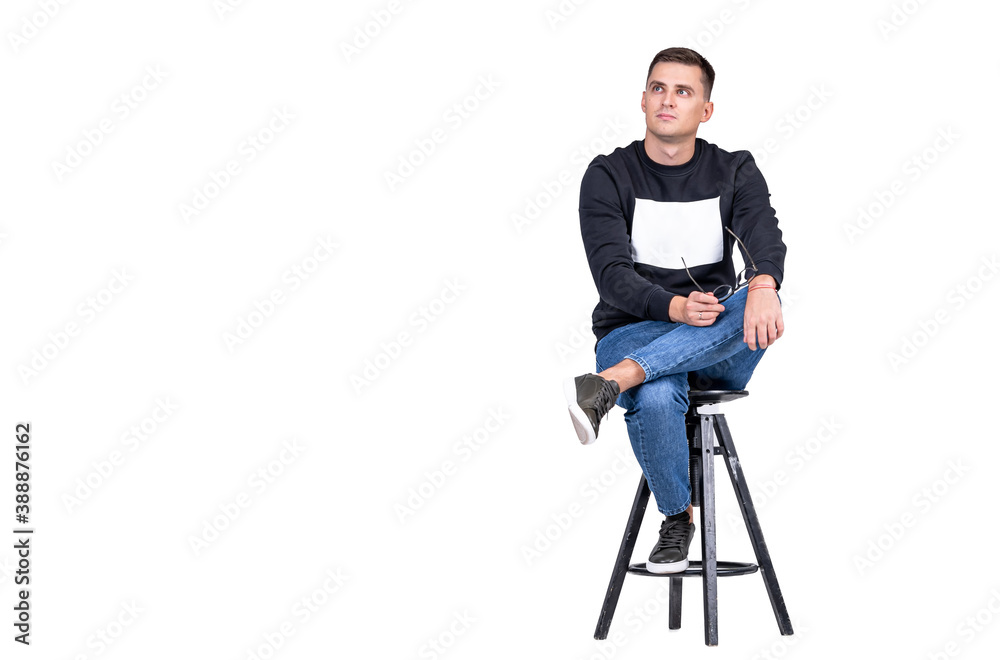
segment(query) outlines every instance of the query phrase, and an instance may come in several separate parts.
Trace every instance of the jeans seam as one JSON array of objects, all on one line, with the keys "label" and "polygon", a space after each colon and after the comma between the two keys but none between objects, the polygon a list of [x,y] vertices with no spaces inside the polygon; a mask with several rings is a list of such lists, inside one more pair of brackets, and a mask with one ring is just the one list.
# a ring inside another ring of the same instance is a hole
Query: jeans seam
[{"label": "jeans seam", "polygon": [[[651,465],[646,452],[646,444],[644,438],[643,428],[640,420],[638,416],[635,416],[635,422],[639,430],[639,442],[643,465]],[[645,469],[644,472],[650,490],[654,493],[658,490],[652,479],[652,475],[651,471],[647,474]]]},{"label": "jeans seam", "polygon": [[638,356],[633,353],[626,356],[622,359],[630,359],[636,362],[643,369],[645,374],[645,378],[644,382],[650,380],[651,372],[650,368],[647,362],[642,358]]}]

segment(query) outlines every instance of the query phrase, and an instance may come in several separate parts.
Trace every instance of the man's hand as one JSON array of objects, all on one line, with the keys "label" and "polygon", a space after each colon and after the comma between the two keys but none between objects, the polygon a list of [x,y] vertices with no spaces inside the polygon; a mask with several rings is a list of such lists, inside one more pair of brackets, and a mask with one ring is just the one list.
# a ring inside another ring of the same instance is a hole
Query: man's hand
[{"label": "man's hand", "polygon": [[[771,288],[759,288],[748,292],[745,306],[744,325],[744,341],[752,351],[759,347],[765,349],[783,335],[784,328],[780,302],[775,290]],[[762,284],[775,284],[773,277],[766,275],[758,275],[751,281],[751,286]]]},{"label": "man's hand", "polygon": [[669,314],[671,320],[694,326],[708,326],[713,324],[718,316],[726,309],[720,304],[715,296],[698,291],[692,291],[687,298],[678,295],[671,300]]}]

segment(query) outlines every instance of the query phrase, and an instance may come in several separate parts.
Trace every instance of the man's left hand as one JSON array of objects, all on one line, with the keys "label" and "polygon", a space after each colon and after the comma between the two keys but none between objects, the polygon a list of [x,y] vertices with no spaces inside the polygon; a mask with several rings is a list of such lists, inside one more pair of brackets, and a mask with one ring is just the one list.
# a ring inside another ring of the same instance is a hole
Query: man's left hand
[{"label": "man's left hand", "polygon": [[[759,347],[765,349],[783,335],[784,328],[780,302],[775,289],[769,288],[758,288],[748,292],[745,306],[744,325],[744,336],[743,340],[752,351]],[[760,274],[752,279],[750,287],[766,284],[776,285],[773,276]]]}]

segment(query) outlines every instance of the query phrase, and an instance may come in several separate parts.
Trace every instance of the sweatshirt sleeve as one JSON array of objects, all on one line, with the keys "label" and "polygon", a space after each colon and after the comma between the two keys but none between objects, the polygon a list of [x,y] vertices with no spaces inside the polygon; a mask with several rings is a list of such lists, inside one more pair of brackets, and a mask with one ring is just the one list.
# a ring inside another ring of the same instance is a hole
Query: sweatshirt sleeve
[{"label": "sweatshirt sleeve", "polygon": [[[766,183],[751,154],[747,152],[746,157],[736,169],[732,224],[734,232],[744,243],[758,269],[758,273],[774,276],[778,290],[781,286],[786,249],[774,210],[769,203],[770,195]],[[751,262],[744,254],[745,263],[749,266]]]},{"label": "sweatshirt sleeve", "polygon": [[579,211],[582,237],[591,271],[601,299],[607,303],[633,316],[646,320],[669,321],[669,305],[675,294],[648,280],[635,271],[625,216],[619,192],[607,167],[600,159],[594,159],[582,178]]}]

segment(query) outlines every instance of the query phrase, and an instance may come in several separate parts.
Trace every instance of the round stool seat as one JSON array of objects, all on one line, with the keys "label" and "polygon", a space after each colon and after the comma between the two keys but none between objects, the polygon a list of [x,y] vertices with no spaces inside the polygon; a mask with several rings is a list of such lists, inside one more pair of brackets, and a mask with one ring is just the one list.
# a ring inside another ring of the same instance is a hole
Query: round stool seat
[{"label": "round stool seat", "polygon": [[722,403],[734,400],[748,396],[749,392],[745,390],[690,390],[688,393],[689,402],[691,406],[709,405]]}]

